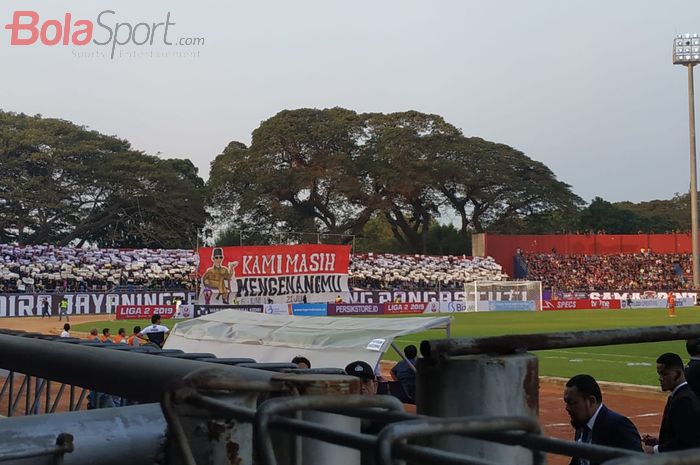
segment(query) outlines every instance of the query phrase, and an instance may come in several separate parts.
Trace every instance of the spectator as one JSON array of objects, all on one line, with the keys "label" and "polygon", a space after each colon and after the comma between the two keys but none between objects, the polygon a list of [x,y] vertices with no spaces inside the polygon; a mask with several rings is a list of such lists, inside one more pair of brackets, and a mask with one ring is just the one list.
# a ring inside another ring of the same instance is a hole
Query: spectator
[{"label": "spectator", "polygon": [[98,329],[96,328],[92,328],[89,332],[89,334],[87,338],[88,341],[97,341],[98,339]]},{"label": "spectator", "polygon": [[99,337],[99,340],[103,343],[112,343],[112,341],[109,328],[103,328],[102,332],[102,336]]},{"label": "spectator", "polygon": [[[570,417],[571,424],[576,430],[574,439],[578,442],[587,443],[632,450],[642,452],[641,440],[638,430],[629,419],[607,408],[602,401],[602,395],[599,385],[591,375],[581,374],[568,379],[564,392],[564,399],[566,411]],[[596,465],[598,462],[573,457],[569,465]]]},{"label": "spectator", "polygon": [[363,361],[354,361],[347,365],[345,369],[346,374],[360,378],[361,386],[361,395],[375,395],[377,390],[377,384],[374,372],[369,364]]},{"label": "spectator", "polygon": [[131,346],[137,347],[141,345],[141,339],[139,335],[141,331],[141,327],[137,325],[138,326],[134,326],[133,330],[133,334],[127,339],[127,344]]},{"label": "spectator", "polygon": [[65,316],[67,321],[69,321],[68,312],[67,314],[68,308],[68,301],[66,297],[63,297],[60,302],[59,305],[59,321],[61,321],[63,316]]},{"label": "spectator", "polygon": [[145,336],[151,342],[162,348],[164,344],[166,336],[170,329],[160,324],[161,323],[161,319],[160,315],[153,315],[151,318],[151,325],[142,330],[138,335],[139,338]]},{"label": "spectator", "polygon": [[665,353],[657,358],[657,370],[662,391],[670,391],[670,395],[664,412],[658,439],[646,434],[643,439],[646,453],[655,453],[682,450],[700,447],[700,406],[700,402],[686,381],[681,357],[674,353]]},{"label": "spectator", "polygon": [[118,330],[118,334],[114,339],[114,343],[122,343],[126,344],[127,342],[126,334],[124,328],[119,328]]},{"label": "spectator", "polygon": [[42,317],[42,318],[47,317],[51,317],[50,309],[47,297],[43,297],[41,301]]},{"label": "spectator", "polygon": [[615,290],[621,291],[668,290],[688,289],[692,284],[684,281],[677,273],[678,265],[688,273],[690,269],[690,254],[657,254],[646,252],[639,253],[608,255],[557,255],[533,253],[527,253],[522,256],[528,272],[527,279],[543,281],[543,289],[553,289],[571,292],[576,291],[594,292]]},{"label": "spectator", "polygon": [[378,254],[353,254],[350,269],[350,276],[352,285],[359,288],[370,289],[385,289],[398,288],[406,290],[417,289],[462,289],[465,283],[476,281],[499,281],[508,277],[501,272],[502,268],[491,257],[441,256]]},{"label": "spectator", "polygon": [[399,382],[407,396],[412,402],[415,402],[415,397],[416,375],[415,366],[418,352],[415,345],[409,345],[404,348],[404,353],[405,359],[400,361],[392,368],[390,372],[392,379]]},{"label": "spectator", "polygon": [[63,327],[63,330],[60,335],[61,338],[66,338],[70,337],[70,333],[69,332],[71,328],[70,324],[69,323],[65,323]]},{"label": "spectator", "polygon": [[297,356],[292,359],[291,363],[296,364],[298,368],[303,369],[310,369],[311,367],[310,361],[305,357],[301,356]]},{"label": "spectator", "polygon": [[48,292],[106,291],[122,286],[127,287],[131,286],[134,290],[193,290],[196,271],[197,255],[190,250],[160,250],[138,249],[129,250],[62,247],[50,245],[36,245],[20,247],[6,244],[0,244],[0,292],[16,292],[24,290],[28,292]]}]

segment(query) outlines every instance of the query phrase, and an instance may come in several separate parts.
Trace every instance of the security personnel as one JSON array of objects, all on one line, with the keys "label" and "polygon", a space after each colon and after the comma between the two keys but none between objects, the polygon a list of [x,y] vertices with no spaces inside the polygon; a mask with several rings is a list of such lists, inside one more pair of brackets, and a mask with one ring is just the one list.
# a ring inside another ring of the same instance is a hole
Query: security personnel
[{"label": "security personnel", "polygon": [[67,321],[69,321],[68,312],[67,314],[68,306],[68,299],[65,297],[63,297],[60,302],[59,305],[59,321],[61,321],[63,316],[65,315]]}]

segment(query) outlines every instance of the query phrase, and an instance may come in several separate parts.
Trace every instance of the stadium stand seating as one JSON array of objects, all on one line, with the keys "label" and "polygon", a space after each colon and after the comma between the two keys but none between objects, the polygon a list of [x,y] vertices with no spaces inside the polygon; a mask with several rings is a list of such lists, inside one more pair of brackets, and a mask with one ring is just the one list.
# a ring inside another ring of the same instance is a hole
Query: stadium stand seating
[{"label": "stadium stand seating", "polygon": [[518,257],[526,269],[528,279],[542,281],[543,289],[552,289],[558,291],[606,291],[617,290],[622,291],[683,289],[692,287],[692,281],[684,277],[690,273],[690,254],[657,254],[646,251],[642,253],[605,255],[567,255],[532,253],[522,253]]},{"label": "stadium stand seating", "polygon": [[[92,291],[125,290],[194,290],[198,256],[191,250],[174,249],[170,250],[128,249],[95,249],[39,245],[20,247],[0,243],[0,292]],[[369,289],[403,289],[462,288],[465,283],[476,281],[499,281],[507,278],[502,269],[491,257],[439,256],[383,254],[353,254],[350,270],[351,285],[356,288]]]},{"label": "stadium stand seating", "polygon": [[355,254],[352,261],[350,274],[353,286],[365,289],[385,289],[398,288],[403,289],[462,288],[465,283],[477,281],[498,281],[507,279],[500,266],[490,257],[444,256],[377,254]]},{"label": "stadium stand seating", "polygon": [[60,290],[69,292],[80,291],[107,291],[119,286],[128,288],[143,287],[153,290],[176,289],[194,289],[194,282],[193,278],[196,267],[197,256],[191,250],[160,250],[138,249],[129,250],[111,249],[89,249],[43,245],[19,247],[3,244],[0,247],[0,292],[38,292]]}]

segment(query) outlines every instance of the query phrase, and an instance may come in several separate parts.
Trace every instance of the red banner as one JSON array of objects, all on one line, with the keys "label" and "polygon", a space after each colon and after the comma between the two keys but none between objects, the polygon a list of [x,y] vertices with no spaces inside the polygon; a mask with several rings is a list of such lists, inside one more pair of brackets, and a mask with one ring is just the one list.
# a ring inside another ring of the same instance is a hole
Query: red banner
[{"label": "red banner", "polygon": [[597,309],[621,309],[621,300],[582,299],[564,299],[562,300],[553,300],[543,301],[543,310],[574,310]]},{"label": "red banner", "polygon": [[199,275],[203,276],[207,269],[214,265],[214,252],[224,258],[220,264],[232,270],[237,278],[269,276],[317,274],[348,274],[350,255],[350,246],[336,245],[306,244],[304,245],[247,246],[241,247],[205,247],[199,249]]},{"label": "red banner", "polygon": [[339,296],[342,300],[349,300],[348,273],[350,258],[350,246],[308,244],[302,245],[253,246],[247,247],[208,247],[199,249],[199,273],[201,277],[202,291],[197,303],[208,305],[241,303],[246,304],[290,303],[335,301]]},{"label": "red banner", "polygon": [[176,305],[116,305],[116,319],[149,319],[154,315],[160,315],[162,318],[167,319],[172,318],[176,312]]},{"label": "red banner", "polygon": [[412,302],[410,303],[384,303],[385,308],[384,309],[386,314],[418,314],[435,312],[439,311],[439,302]]}]

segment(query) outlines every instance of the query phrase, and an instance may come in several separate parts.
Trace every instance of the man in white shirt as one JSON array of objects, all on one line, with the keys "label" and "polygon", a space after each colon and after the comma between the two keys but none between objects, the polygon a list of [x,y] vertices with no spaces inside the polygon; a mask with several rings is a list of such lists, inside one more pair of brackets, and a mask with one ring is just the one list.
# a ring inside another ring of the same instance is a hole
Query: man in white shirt
[{"label": "man in white shirt", "polygon": [[147,338],[150,342],[162,347],[165,341],[166,336],[170,329],[160,324],[161,323],[161,319],[160,315],[152,315],[151,320],[152,324],[143,329],[138,335],[138,337]]},{"label": "man in white shirt", "polygon": [[70,337],[70,336],[69,332],[71,327],[69,323],[65,323],[63,327],[63,330],[60,335],[61,338],[66,338]]}]

